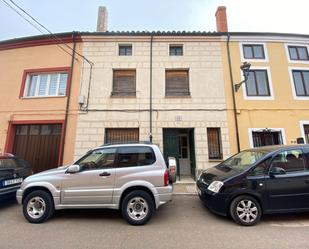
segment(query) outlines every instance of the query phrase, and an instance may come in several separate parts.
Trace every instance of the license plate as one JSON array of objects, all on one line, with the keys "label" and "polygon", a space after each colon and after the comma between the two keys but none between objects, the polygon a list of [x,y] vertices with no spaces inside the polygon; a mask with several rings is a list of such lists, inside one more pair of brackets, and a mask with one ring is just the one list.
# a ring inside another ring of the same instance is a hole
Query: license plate
[{"label": "license plate", "polygon": [[5,186],[11,185],[15,184],[20,183],[23,181],[23,178],[19,178],[15,179],[5,180],[3,184]]}]

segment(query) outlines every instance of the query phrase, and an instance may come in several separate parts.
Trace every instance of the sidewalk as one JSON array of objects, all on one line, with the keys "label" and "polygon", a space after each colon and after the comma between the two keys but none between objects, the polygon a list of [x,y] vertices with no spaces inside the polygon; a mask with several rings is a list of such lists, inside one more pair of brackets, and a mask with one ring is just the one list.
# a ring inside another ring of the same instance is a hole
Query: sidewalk
[{"label": "sidewalk", "polygon": [[173,191],[174,195],[195,195],[197,194],[195,182],[192,178],[184,177],[182,177],[180,182],[177,178],[176,184],[175,182],[173,186]]}]

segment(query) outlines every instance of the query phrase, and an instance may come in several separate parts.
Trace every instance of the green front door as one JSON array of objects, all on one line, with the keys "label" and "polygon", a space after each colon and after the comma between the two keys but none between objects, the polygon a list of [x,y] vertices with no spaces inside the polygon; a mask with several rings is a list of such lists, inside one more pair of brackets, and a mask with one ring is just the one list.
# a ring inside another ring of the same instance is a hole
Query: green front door
[{"label": "green front door", "polygon": [[180,175],[179,162],[179,136],[178,129],[172,129],[166,128],[164,129],[163,130],[163,142],[164,154],[164,158],[167,160],[168,157],[174,157],[176,158],[177,166],[177,173],[178,177]]}]

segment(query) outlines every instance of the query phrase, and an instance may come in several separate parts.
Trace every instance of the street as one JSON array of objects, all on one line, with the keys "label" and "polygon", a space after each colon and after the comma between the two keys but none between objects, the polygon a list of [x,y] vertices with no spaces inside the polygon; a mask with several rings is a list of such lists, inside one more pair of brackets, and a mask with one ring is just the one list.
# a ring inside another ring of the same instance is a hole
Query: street
[{"label": "street", "polygon": [[277,248],[309,248],[309,214],[275,215],[263,217],[261,222],[256,227],[242,227],[235,224],[231,219],[211,214],[201,203],[197,196],[176,195],[172,201],[159,209],[147,225],[138,227],[128,225],[117,211],[109,210],[65,210],[57,211],[55,215],[44,224],[29,224],[22,215],[22,208],[16,204],[15,200],[1,201],[0,208],[0,249],[68,248],[80,249],[105,248],[206,248],[252,248],[256,249]]}]

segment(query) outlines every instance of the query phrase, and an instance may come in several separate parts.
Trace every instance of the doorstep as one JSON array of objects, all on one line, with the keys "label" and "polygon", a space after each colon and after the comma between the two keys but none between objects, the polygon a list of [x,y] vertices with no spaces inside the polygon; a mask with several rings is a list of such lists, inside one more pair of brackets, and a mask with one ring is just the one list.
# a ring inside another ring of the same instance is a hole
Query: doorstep
[{"label": "doorstep", "polygon": [[178,178],[175,184],[174,182],[173,189],[173,194],[176,195],[197,195],[196,187],[196,183],[195,182],[192,178],[188,177],[181,177],[181,181],[178,180]]}]

